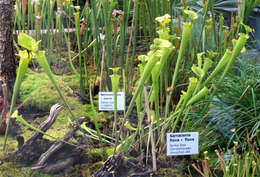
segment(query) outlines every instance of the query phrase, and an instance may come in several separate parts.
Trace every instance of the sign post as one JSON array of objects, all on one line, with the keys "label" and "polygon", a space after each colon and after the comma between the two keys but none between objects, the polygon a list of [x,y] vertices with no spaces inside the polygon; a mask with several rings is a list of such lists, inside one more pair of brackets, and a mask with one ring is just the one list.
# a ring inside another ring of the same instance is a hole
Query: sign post
[{"label": "sign post", "polygon": [[[115,109],[114,102],[114,93],[112,92],[99,92],[99,110],[102,111],[113,111]],[[124,110],[125,108],[125,93],[123,92],[117,92],[117,110],[120,111]]]},{"label": "sign post", "polygon": [[183,133],[167,133],[167,156],[172,156],[187,155],[198,154],[199,152],[198,144],[199,140],[199,133],[197,132],[185,132]]}]

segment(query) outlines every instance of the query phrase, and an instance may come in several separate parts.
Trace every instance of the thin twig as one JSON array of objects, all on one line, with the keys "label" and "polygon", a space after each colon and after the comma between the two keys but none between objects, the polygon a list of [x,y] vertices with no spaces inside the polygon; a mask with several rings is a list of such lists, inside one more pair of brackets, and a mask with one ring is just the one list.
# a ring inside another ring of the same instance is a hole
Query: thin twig
[{"label": "thin twig", "polygon": [[105,53],[105,46],[103,45],[102,55],[101,66],[100,81],[100,86],[99,91],[103,91],[102,89],[103,83],[102,85],[103,79],[103,73],[104,67]]},{"label": "thin twig", "polygon": [[1,119],[0,119],[1,121],[4,117],[6,110],[6,109],[8,106],[7,93],[8,95],[7,87],[7,83],[6,85],[5,78],[4,77],[0,77],[0,81],[2,81],[2,87],[4,99],[3,105],[3,109],[1,115]]},{"label": "thin twig", "polygon": [[149,127],[149,133],[151,138],[152,154],[153,171],[154,172],[158,171],[157,170],[156,163],[156,153],[154,140],[152,128],[152,122],[150,113],[149,102],[148,98],[147,89],[145,85],[143,89],[144,91],[145,105],[148,119]]},{"label": "thin twig", "polygon": [[246,89],[245,89],[240,97],[236,103],[236,105],[239,101],[240,103],[240,101],[243,97],[247,91],[250,87],[250,85],[248,85]]}]

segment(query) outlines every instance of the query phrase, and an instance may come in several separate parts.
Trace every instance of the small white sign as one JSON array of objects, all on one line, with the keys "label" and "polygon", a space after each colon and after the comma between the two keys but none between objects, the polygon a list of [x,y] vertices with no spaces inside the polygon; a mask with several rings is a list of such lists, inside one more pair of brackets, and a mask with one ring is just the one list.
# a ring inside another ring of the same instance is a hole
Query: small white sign
[{"label": "small white sign", "polygon": [[[102,111],[107,111],[114,110],[114,93],[112,92],[99,92],[99,110]],[[125,108],[125,93],[123,92],[117,92],[117,110],[124,110]]]},{"label": "small white sign", "polygon": [[167,133],[167,156],[171,156],[186,155],[197,154],[200,152],[198,151],[199,133],[197,132],[186,132],[182,133]]}]

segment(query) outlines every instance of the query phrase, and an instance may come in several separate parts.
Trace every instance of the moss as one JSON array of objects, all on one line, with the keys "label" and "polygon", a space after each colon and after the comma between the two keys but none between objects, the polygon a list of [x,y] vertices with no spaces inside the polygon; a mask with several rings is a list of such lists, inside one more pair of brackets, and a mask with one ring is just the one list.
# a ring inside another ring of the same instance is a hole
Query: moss
[{"label": "moss", "polygon": [[46,174],[42,174],[38,172],[30,170],[29,168],[20,168],[18,164],[16,163],[11,162],[12,160],[12,158],[11,154],[13,154],[17,149],[17,142],[15,138],[9,136],[8,139],[6,149],[6,151],[2,151],[2,149],[4,141],[4,136],[0,136],[0,159],[6,159],[6,158],[10,159],[10,162],[8,162],[2,161],[0,167],[0,177],[28,177],[26,176],[35,177],[53,177],[51,176]]},{"label": "moss", "polygon": [[105,163],[102,161],[98,161],[100,162],[97,162],[90,166],[90,168],[91,174],[95,173],[100,167],[103,167],[101,166]]},{"label": "moss", "polygon": [[4,163],[4,164],[0,166],[0,176],[3,177],[34,177],[55,177],[52,175],[44,174],[34,171],[31,170],[27,168],[22,168],[24,169],[18,168],[18,166],[12,163]]},{"label": "moss", "polygon": [[105,148],[93,148],[88,151],[87,156],[89,160],[89,162],[93,163],[94,162],[105,160],[107,160],[107,159],[109,156],[113,155],[114,149],[113,147],[107,147]]},{"label": "moss", "polygon": [[[20,168],[18,164],[17,163],[9,162],[2,162],[0,166],[0,176],[3,177],[30,177],[54,177],[52,176],[47,174],[43,174],[32,170],[28,168]],[[10,155],[7,155],[14,152],[14,150],[9,147],[6,152],[1,151],[0,154],[0,159],[3,159],[8,157]],[[10,141],[8,141],[8,145],[10,146]]]},{"label": "moss", "polygon": [[[63,105],[63,103],[54,87],[52,85],[45,73],[37,73],[29,70],[25,77],[20,89],[20,93],[19,102],[23,102],[30,97],[23,107],[24,111],[35,112],[42,111],[49,112],[51,106],[57,103]],[[91,113],[91,105],[82,104],[74,95],[71,91],[79,91],[79,84],[78,79],[74,76],[55,76],[55,79],[61,89],[62,92],[71,107],[73,112],[76,117],[89,117],[89,121],[93,121],[93,117]],[[70,121],[71,116],[67,110],[63,109],[60,113],[52,127],[46,133],[57,138],[62,138],[68,130],[70,125]],[[17,176],[19,173],[18,177],[23,176],[30,176],[49,177],[49,175],[40,174],[29,169],[19,169],[18,164],[10,163],[3,163],[5,164],[0,166],[0,176]],[[98,169],[103,163],[102,161],[107,159],[108,155],[105,148],[101,149],[91,149],[88,153],[91,163],[96,163],[91,166],[92,172]],[[24,126],[21,125],[21,134],[27,141],[35,132]],[[13,138],[9,137],[7,144],[8,150],[9,153],[13,153],[17,147],[17,141]],[[46,119],[48,115],[43,117],[39,117],[32,120],[24,117],[31,125],[37,127]],[[97,114],[97,119],[100,124],[99,125],[104,127],[104,126],[107,121],[106,116],[111,113],[103,113],[101,112]],[[0,147],[2,147],[3,141],[3,136],[0,139]],[[86,173],[91,174],[90,171],[86,171]],[[43,137],[51,139],[50,137],[45,136]],[[4,153],[2,157],[5,157]],[[12,173],[8,172],[12,170]],[[0,157],[1,159],[1,152]]]},{"label": "moss", "polygon": [[106,154],[108,157],[114,154],[114,147],[108,147],[110,148],[106,148]]},{"label": "moss", "polygon": [[[110,115],[112,114],[108,112],[98,112],[96,118],[96,119],[99,124],[99,128],[103,127],[105,123],[106,124],[108,121],[109,114]],[[93,116],[90,116],[90,120],[93,124],[94,122]]]},{"label": "moss", "polygon": [[88,158],[91,163],[100,161],[104,160],[104,149],[102,148],[92,148],[94,149],[90,149],[87,154]]},{"label": "moss", "polygon": [[[21,86],[20,93],[20,102],[24,101],[30,97],[23,107],[24,110],[27,111],[34,109],[34,111],[49,111],[52,105],[56,103],[63,105],[63,103],[54,87],[52,85],[45,73],[37,73],[29,70]],[[90,105],[85,105],[80,102],[77,97],[72,94],[72,90],[78,91],[79,83],[77,78],[73,75],[67,75],[65,76],[55,76],[55,79],[61,89],[62,92],[70,106],[73,112],[76,117],[85,117],[90,116],[91,109]],[[57,138],[63,137],[68,129],[71,116],[67,109],[63,109],[57,118],[54,124],[47,132],[49,134]],[[30,122],[33,125],[37,127],[40,123],[46,119],[48,115],[43,118],[38,118]],[[27,130],[27,128],[23,127],[24,136],[26,140],[31,136],[32,132]]]},{"label": "moss", "polygon": [[90,169],[88,164],[85,164],[81,166],[83,169],[81,169],[81,173],[83,177],[88,177],[92,175],[94,173],[91,173]]},{"label": "moss", "polygon": [[181,174],[180,175],[179,170],[170,168],[161,168],[158,170],[158,174],[163,177],[183,177],[183,174]]},{"label": "moss", "polygon": [[[8,151],[9,152],[15,151],[17,147],[18,143],[17,143],[16,139],[10,136],[8,136],[6,148]],[[4,142],[4,136],[0,136],[0,160],[1,158],[2,150]]]},{"label": "moss", "polygon": [[[24,111],[29,111],[33,109],[36,111],[49,111],[52,105],[56,103],[63,105],[63,102],[55,89],[52,85],[45,73],[39,73],[29,70],[21,86],[20,91],[20,97],[19,101],[23,102],[30,97],[23,107]],[[82,104],[77,97],[73,95],[72,91],[79,91],[79,82],[75,75],[66,75],[64,76],[55,76],[55,79],[61,89],[62,92],[70,106],[73,112],[76,117],[90,117],[90,121],[93,122],[93,118],[91,109],[91,105]],[[61,112],[52,128],[48,130],[47,134],[48,133],[56,137],[62,137],[65,133],[69,124],[71,117],[70,113],[65,109],[61,111]],[[107,121],[107,118],[109,113],[99,112],[96,117],[101,129]],[[39,119],[38,124],[44,120]],[[38,125],[37,123],[33,122],[34,125]]]},{"label": "moss", "polygon": [[0,166],[0,176],[3,177],[7,177],[11,176],[18,177],[31,176],[31,171],[27,169],[22,170],[17,168],[18,167],[14,165],[16,164],[10,163],[5,163]]},{"label": "moss", "polygon": [[[30,97],[29,101],[22,107],[28,110],[32,108],[39,110],[45,111],[50,109],[52,105],[56,103],[61,103],[62,105],[62,101],[59,96],[56,90],[45,73],[37,73],[30,70],[29,70],[23,82],[22,83],[20,90],[20,96],[19,101],[22,102],[26,100],[26,99]],[[76,90],[78,89],[78,84],[79,86],[78,79],[73,75],[70,75],[66,76],[55,76],[55,79],[61,90],[66,98],[67,99],[71,96],[71,89]]]}]

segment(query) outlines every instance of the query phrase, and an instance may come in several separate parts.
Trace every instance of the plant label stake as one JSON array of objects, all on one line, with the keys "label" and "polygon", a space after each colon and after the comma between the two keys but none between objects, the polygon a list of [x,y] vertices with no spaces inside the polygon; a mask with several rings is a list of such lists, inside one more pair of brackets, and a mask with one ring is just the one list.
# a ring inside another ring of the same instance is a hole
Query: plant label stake
[{"label": "plant label stake", "polygon": [[197,132],[186,132],[182,133],[167,133],[167,156],[171,156],[188,155],[196,154],[200,153],[198,151],[199,133]]},{"label": "plant label stake", "polygon": [[[113,111],[115,107],[114,104],[114,93],[112,92],[99,92],[99,111]],[[120,111],[124,111],[125,109],[125,93],[123,92],[117,92],[117,110]]]}]

